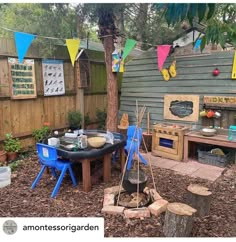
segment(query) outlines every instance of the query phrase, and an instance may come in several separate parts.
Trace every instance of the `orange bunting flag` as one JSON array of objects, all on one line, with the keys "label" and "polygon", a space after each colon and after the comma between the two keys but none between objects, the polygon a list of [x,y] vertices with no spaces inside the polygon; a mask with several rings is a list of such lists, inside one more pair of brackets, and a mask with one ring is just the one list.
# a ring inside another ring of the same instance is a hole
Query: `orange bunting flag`
[{"label": "orange bunting flag", "polygon": [[70,56],[71,62],[74,68],[74,64],[76,57],[77,54],[80,46],[80,40],[78,39],[66,39],[66,43],[68,51]]}]

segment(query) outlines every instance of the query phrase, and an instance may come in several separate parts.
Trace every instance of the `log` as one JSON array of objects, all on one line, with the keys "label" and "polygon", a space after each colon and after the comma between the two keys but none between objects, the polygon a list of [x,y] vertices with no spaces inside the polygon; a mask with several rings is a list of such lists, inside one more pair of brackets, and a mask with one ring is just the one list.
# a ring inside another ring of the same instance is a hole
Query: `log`
[{"label": "log", "polygon": [[187,187],[187,194],[186,198],[187,200],[187,204],[188,204],[196,209],[197,209],[197,211],[196,215],[200,217],[206,216],[209,214],[212,195],[212,194],[207,187],[201,186],[197,184],[192,184]]},{"label": "log", "polygon": [[169,203],[167,206],[164,223],[163,230],[165,236],[168,237],[189,237],[192,230],[193,224],[193,217],[197,210],[193,208],[188,205],[187,204],[174,202],[175,203]]}]

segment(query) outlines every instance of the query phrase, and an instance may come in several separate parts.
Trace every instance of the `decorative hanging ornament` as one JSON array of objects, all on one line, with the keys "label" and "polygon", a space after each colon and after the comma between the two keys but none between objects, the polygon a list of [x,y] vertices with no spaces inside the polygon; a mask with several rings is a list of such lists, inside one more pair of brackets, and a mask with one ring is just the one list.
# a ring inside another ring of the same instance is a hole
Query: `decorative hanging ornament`
[{"label": "decorative hanging ornament", "polygon": [[214,69],[212,74],[214,75],[212,76],[217,76],[221,73],[220,72],[218,68],[216,68]]},{"label": "decorative hanging ornament", "polygon": [[177,74],[176,69],[176,61],[174,60],[170,66],[169,68],[169,72],[171,76],[172,77],[176,77]]},{"label": "decorative hanging ornament", "polygon": [[161,71],[160,71],[162,75],[164,80],[166,81],[170,81],[168,80],[172,77],[176,77],[177,74],[176,69],[176,60],[174,60],[171,64],[169,68],[168,69],[166,68],[161,69]]},{"label": "decorative hanging ornament", "polygon": [[208,117],[206,118],[212,118],[215,114],[216,113],[212,110],[210,110],[208,111],[206,116]]},{"label": "decorative hanging ornament", "polygon": [[161,70],[162,76],[163,74],[163,78],[165,81],[169,81],[170,77],[168,70],[165,68]]}]

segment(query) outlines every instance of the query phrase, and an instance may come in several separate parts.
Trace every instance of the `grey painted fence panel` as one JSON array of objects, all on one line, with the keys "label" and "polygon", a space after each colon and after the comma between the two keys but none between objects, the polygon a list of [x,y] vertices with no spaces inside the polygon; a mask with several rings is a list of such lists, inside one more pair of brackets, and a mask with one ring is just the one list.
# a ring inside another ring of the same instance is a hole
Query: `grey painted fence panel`
[{"label": "grey painted fence panel", "polygon": [[[128,112],[130,123],[135,122],[135,116],[134,112],[137,99],[139,106],[146,105],[148,113],[150,111],[150,123],[159,122],[166,122],[200,125],[201,123],[201,119],[196,123],[180,121],[164,120],[163,115],[164,99],[164,95],[168,94],[185,95],[199,95],[200,99],[200,108],[203,106],[203,95],[224,96],[232,96],[236,95],[236,81],[231,80],[231,75],[234,52],[233,51],[221,52],[217,52],[210,54],[206,54],[195,56],[176,56],[177,64],[177,76],[168,81],[164,81],[162,76],[157,67],[156,51],[154,50],[138,57],[126,64],[121,90],[120,105],[120,113],[124,112]],[[212,71],[217,67],[220,71],[220,75],[216,77],[212,75]],[[175,58],[169,57],[163,67],[168,67]],[[146,128],[146,115],[143,119],[142,127]]]}]

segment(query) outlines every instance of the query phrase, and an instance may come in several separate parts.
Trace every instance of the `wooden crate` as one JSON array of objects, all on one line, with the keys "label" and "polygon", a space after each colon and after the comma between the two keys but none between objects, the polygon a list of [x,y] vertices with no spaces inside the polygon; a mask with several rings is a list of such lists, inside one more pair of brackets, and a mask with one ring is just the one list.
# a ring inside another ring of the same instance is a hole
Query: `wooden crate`
[{"label": "wooden crate", "polygon": [[[184,135],[189,129],[189,127],[174,124],[160,123],[162,124],[157,124],[153,126],[152,139],[152,155],[157,156],[159,156],[176,160],[181,161],[183,158],[183,153]],[[162,139],[164,139],[168,140],[172,143],[172,147],[166,147],[160,143]]]}]

